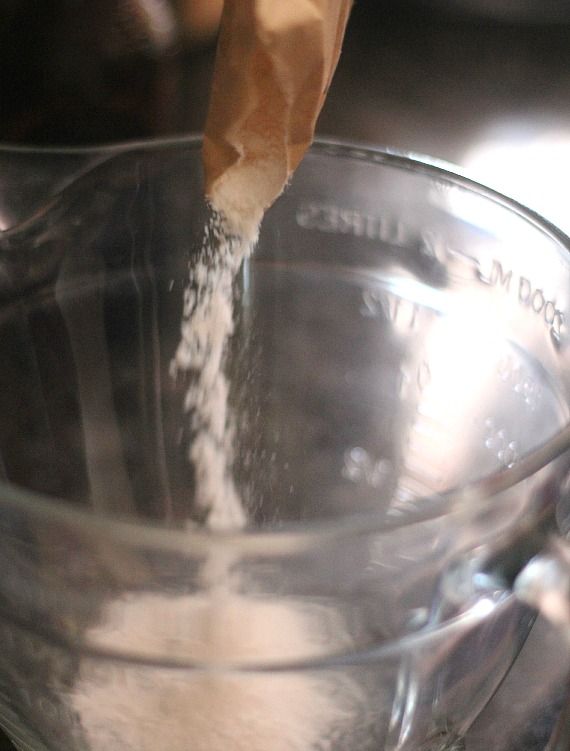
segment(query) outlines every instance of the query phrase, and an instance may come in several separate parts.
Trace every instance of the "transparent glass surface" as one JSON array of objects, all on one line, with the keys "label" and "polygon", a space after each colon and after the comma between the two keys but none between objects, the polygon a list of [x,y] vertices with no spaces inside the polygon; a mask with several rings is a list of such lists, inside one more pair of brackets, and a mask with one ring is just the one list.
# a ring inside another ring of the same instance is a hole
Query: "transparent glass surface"
[{"label": "transparent glass surface", "polygon": [[[0,532],[0,723],[21,747],[51,751],[145,750],[167,745],[170,751],[238,750],[244,723],[274,751],[438,751],[455,748],[509,671],[532,626],[534,613],[511,594],[506,576],[478,564],[524,548],[528,529],[567,529],[569,378],[567,318],[570,292],[568,241],[552,227],[512,202],[425,160],[334,144],[316,144],[263,223],[258,247],[236,281],[236,327],[226,359],[236,434],[235,478],[251,522],[243,534],[210,534],[195,525],[201,518],[193,502],[194,475],[187,455],[193,439],[184,409],[185,379],[169,374],[179,337],[184,286],[201,245],[207,212],[203,201],[199,140],[69,152],[0,151]],[[239,609],[214,608],[202,574],[212,555],[228,555]],[[293,695],[314,706],[314,733]],[[299,623],[311,639],[293,639]],[[222,637],[204,636],[223,622]],[[257,651],[269,623],[272,637]]]}]

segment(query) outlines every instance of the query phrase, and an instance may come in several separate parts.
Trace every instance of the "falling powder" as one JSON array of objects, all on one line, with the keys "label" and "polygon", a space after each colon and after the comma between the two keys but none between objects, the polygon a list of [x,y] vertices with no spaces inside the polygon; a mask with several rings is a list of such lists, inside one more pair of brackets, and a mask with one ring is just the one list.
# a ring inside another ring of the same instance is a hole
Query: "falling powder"
[{"label": "falling powder", "polygon": [[[92,645],[163,660],[178,659],[201,667],[183,671],[142,665],[120,666],[121,679],[85,660],[71,700],[91,751],[156,751],[160,746],[172,751],[326,751],[344,745],[360,704],[360,694],[352,681],[338,671],[266,670],[273,663],[301,662],[350,648],[350,642],[340,619],[323,606],[279,598],[264,599],[251,593],[234,569],[236,557],[215,541],[218,532],[242,530],[248,519],[232,475],[234,430],[228,402],[229,385],[224,366],[226,349],[233,330],[233,284],[243,260],[252,252],[254,237],[241,238],[230,231],[219,212],[213,212],[197,262],[192,265],[185,295],[181,340],[172,363],[172,377],[184,371],[192,375],[184,404],[193,434],[188,456],[195,469],[195,502],[205,514],[205,526],[212,531],[212,549],[203,564],[199,580],[204,590],[194,595],[135,594],[108,603],[98,624],[86,635]],[[264,665],[264,670],[242,669],[249,664]]]},{"label": "falling powder", "polygon": [[176,660],[196,667],[181,669],[145,665],[140,660],[114,666],[83,659],[71,699],[89,751],[290,751],[329,751],[354,747],[350,740],[363,704],[359,690],[341,669],[283,669],[283,664],[322,659],[353,647],[339,615],[322,603],[296,601],[281,594],[270,597],[257,595],[239,573],[238,556],[223,546],[224,533],[239,534],[249,521],[233,477],[235,429],[229,406],[229,383],[223,364],[234,325],[233,286],[243,261],[252,251],[263,212],[279,194],[307,148],[337,60],[351,0],[276,0],[226,0],[204,144],[206,189],[214,210],[198,258],[191,266],[184,299],[181,340],[172,362],[171,375],[187,374],[189,384],[184,407],[191,430],[189,457],[196,478],[192,501],[213,541],[197,580],[202,590],[195,594],[133,593],[109,602],[85,637],[91,645],[165,662]]},{"label": "falling powder", "polygon": [[232,476],[234,429],[229,407],[229,384],[224,368],[224,355],[234,326],[233,305],[233,284],[243,261],[252,251],[256,235],[246,238],[231,233],[222,214],[212,211],[198,259],[191,264],[189,282],[185,292],[181,340],[171,366],[171,374],[175,377],[181,371],[191,373],[192,381],[185,398],[185,410],[190,416],[193,437],[189,454],[196,473],[194,503],[207,514],[206,523],[211,530],[238,529],[246,524],[246,516]]}]

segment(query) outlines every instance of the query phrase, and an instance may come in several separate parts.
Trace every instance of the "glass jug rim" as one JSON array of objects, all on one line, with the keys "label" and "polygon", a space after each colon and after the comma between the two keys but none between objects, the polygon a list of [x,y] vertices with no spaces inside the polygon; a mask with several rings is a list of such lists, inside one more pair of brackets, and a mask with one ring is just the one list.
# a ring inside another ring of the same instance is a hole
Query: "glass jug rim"
[{"label": "glass jug rim", "polygon": [[[461,488],[452,488],[440,494],[418,498],[418,509],[398,517],[387,517],[383,511],[346,515],[340,519],[294,522],[280,526],[271,525],[232,532],[213,532],[202,529],[171,527],[154,520],[126,518],[117,515],[96,513],[69,506],[64,500],[46,496],[0,480],[0,503],[8,503],[34,516],[85,529],[86,533],[98,533],[120,539],[128,544],[164,550],[201,552],[209,550],[216,539],[244,553],[276,555],[310,549],[325,539],[332,540],[352,535],[377,534],[436,518],[493,497],[517,485],[562,455],[570,446],[570,422],[544,443],[525,455],[513,466],[497,470]],[[459,186],[489,200],[534,226],[570,253],[570,238],[542,216],[505,195],[470,178],[464,170],[446,161],[411,152],[407,152],[361,143],[320,138],[315,140],[308,154],[362,161],[440,179]],[[113,155],[140,150],[147,151],[185,147],[200,150],[202,143],[201,135],[188,135],[179,137],[68,147],[0,144],[0,153],[68,155]]]}]

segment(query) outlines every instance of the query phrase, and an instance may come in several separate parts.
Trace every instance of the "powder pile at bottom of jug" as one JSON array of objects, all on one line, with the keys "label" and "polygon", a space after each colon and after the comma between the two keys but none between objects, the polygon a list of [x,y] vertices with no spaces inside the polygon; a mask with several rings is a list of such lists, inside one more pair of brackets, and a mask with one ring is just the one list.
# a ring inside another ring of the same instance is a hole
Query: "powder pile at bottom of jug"
[{"label": "powder pile at bottom of jug", "polygon": [[[298,660],[327,651],[331,645],[316,624],[318,613],[282,603],[257,601],[249,597],[220,591],[176,598],[157,595],[142,595],[125,602],[113,602],[106,612],[104,622],[88,635],[97,645],[141,651],[156,657],[175,654],[196,662],[196,668],[176,669],[138,665],[83,665],[82,678],[72,698],[88,748],[97,751],[155,751],[162,748],[174,751],[325,751],[338,747],[354,719],[357,694],[349,681],[330,671],[290,670],[265,671],[230,669],[226,664],[249,660],[266,666],[277,660]],[[179,630],[178,641],[167,635],[174,623]]]}]

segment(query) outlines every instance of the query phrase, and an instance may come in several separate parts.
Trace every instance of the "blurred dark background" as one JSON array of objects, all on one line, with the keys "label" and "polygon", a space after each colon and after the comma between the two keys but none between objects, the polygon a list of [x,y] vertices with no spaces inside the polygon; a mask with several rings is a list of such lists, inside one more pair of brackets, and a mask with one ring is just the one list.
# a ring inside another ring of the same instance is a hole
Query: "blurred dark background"
[{"label": "blurred dark background", "polygon": [[[320,134],[376,143],[427,154],[455,162],[487,182],[519,198],[561,225],[568,224],[563,194],[570,156],[570,3],[564,0],[356,0],[341,61],[318,127]],[[0,0],[0,143],[76,145],[199,132],[204,124],[214,55],[216,20],[222,0]]]},{"label": "blurred dark background", "polygon": [[[341,61],[317,129],[321,135],[374,143],[426,154],[459,164],[476,177],[522,200],[570,232],[570,218],[566,209],[566,176],[570,171],[570,1],[561,0],[356,0]],[[214,56],[216,20],[221,0],[0,0],[0,143],[27,145],[80,145],[200,132],[205,119]],[[542,750],[546,731],[535,718],[527,718],[537,739],[516,751]],[[0,751],[9,747],[0,737]]]}]

